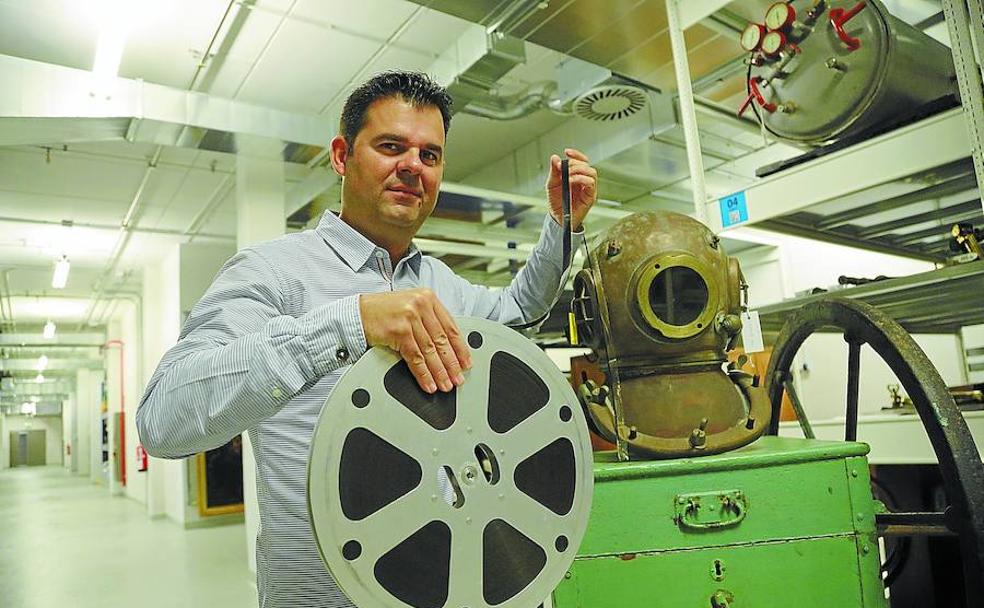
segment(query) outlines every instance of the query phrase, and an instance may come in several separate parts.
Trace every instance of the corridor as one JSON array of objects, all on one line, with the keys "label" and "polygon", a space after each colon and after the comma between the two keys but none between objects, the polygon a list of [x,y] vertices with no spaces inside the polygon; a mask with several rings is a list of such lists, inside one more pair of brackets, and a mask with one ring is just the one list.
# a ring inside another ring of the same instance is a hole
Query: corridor
[{"label": "corridor", "polygon": [[0,604],[5,608],[103,608],[256,607],[255,585],[247,564],[244,526],[240,525],[187,530],[166,519],[149,520],[142,505],[130,499],[110,496],[105,488],[73,475],[60,467],[22,467],[0,471]]}]

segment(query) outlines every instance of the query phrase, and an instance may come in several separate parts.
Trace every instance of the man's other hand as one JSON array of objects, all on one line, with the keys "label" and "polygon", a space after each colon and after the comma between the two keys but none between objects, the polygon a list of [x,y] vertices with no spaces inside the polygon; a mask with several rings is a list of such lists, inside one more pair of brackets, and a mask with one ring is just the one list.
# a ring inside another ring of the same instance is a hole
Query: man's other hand
[{"label": "man's other hand", "polygon": [[[597,199],[597,170],[590,165],[588,157],[579,150],[567,148],[564,152],[569,161],[569,171],[571,191],[571,225],[573,230],[579,231],[586,215]],[[558,224],[563,224],[562,177],[560,156],[555,154],[550,157],[550,171],[547,179],[546,186],[550,214]]]},{"label": "man's other hand", "polygon": [[471,368],[470,353],[453,318],[430,289],[418,288],[410,290],[365,294],[360,295],[359,303],[364,332],[368,346],[386,346],[399,353],[422,389],[433,394],[438,388],[446,392],[465,382],[461,372]]}]

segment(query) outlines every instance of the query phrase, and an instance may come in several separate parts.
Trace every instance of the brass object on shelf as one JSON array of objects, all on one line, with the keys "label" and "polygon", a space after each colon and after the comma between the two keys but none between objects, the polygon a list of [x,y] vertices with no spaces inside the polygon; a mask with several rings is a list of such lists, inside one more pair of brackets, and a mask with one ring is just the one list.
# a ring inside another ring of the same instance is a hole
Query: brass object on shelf
[{"label": "brass object on shelf", "polygon": [[573,313],[580,344],[591,348],[606,371],[607,387],[585,381],[578,396],[599,434],[618,446],[620,457],[670,458],[719,453],[750,443],[767,429],[771,408],[756,379],[734,366],[725,369],[727,351],[733,348],[741,332],[744,282],[737,260],[725,255],[716,236],[702,224],[684,215],[662,211],[630,215],[610,228],[574,281]]}]

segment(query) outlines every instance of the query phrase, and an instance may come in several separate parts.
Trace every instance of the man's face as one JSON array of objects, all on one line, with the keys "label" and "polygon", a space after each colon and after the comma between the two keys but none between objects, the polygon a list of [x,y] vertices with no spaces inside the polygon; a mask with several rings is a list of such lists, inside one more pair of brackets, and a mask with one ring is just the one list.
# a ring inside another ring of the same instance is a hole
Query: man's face
[{"label": "man's face", "polygon": [[339,149],[338,137],[333,143],[333,166],[344,177],[343,192],[343,218],[374,233],[398,232],[414,234],[434,208],[443,174],[445,135],[441,111],[434,106],[414,107],[399,97],[388,97],[373,102],[368,109],[364,126],[346,150]]}]

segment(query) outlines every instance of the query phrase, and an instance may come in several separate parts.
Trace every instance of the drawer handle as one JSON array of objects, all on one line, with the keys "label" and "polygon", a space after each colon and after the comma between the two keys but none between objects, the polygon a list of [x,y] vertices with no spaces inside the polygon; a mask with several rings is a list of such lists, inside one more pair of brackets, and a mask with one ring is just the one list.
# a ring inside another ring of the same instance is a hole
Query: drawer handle
[{"label": "drawer handle", "polygon": [[728,527],[738,525],[746,516],[748,509],[747,499],[743,492],[738,490],[712,492],[677,495],[675,499],[675,521],[682,529],[704,530]]}]

